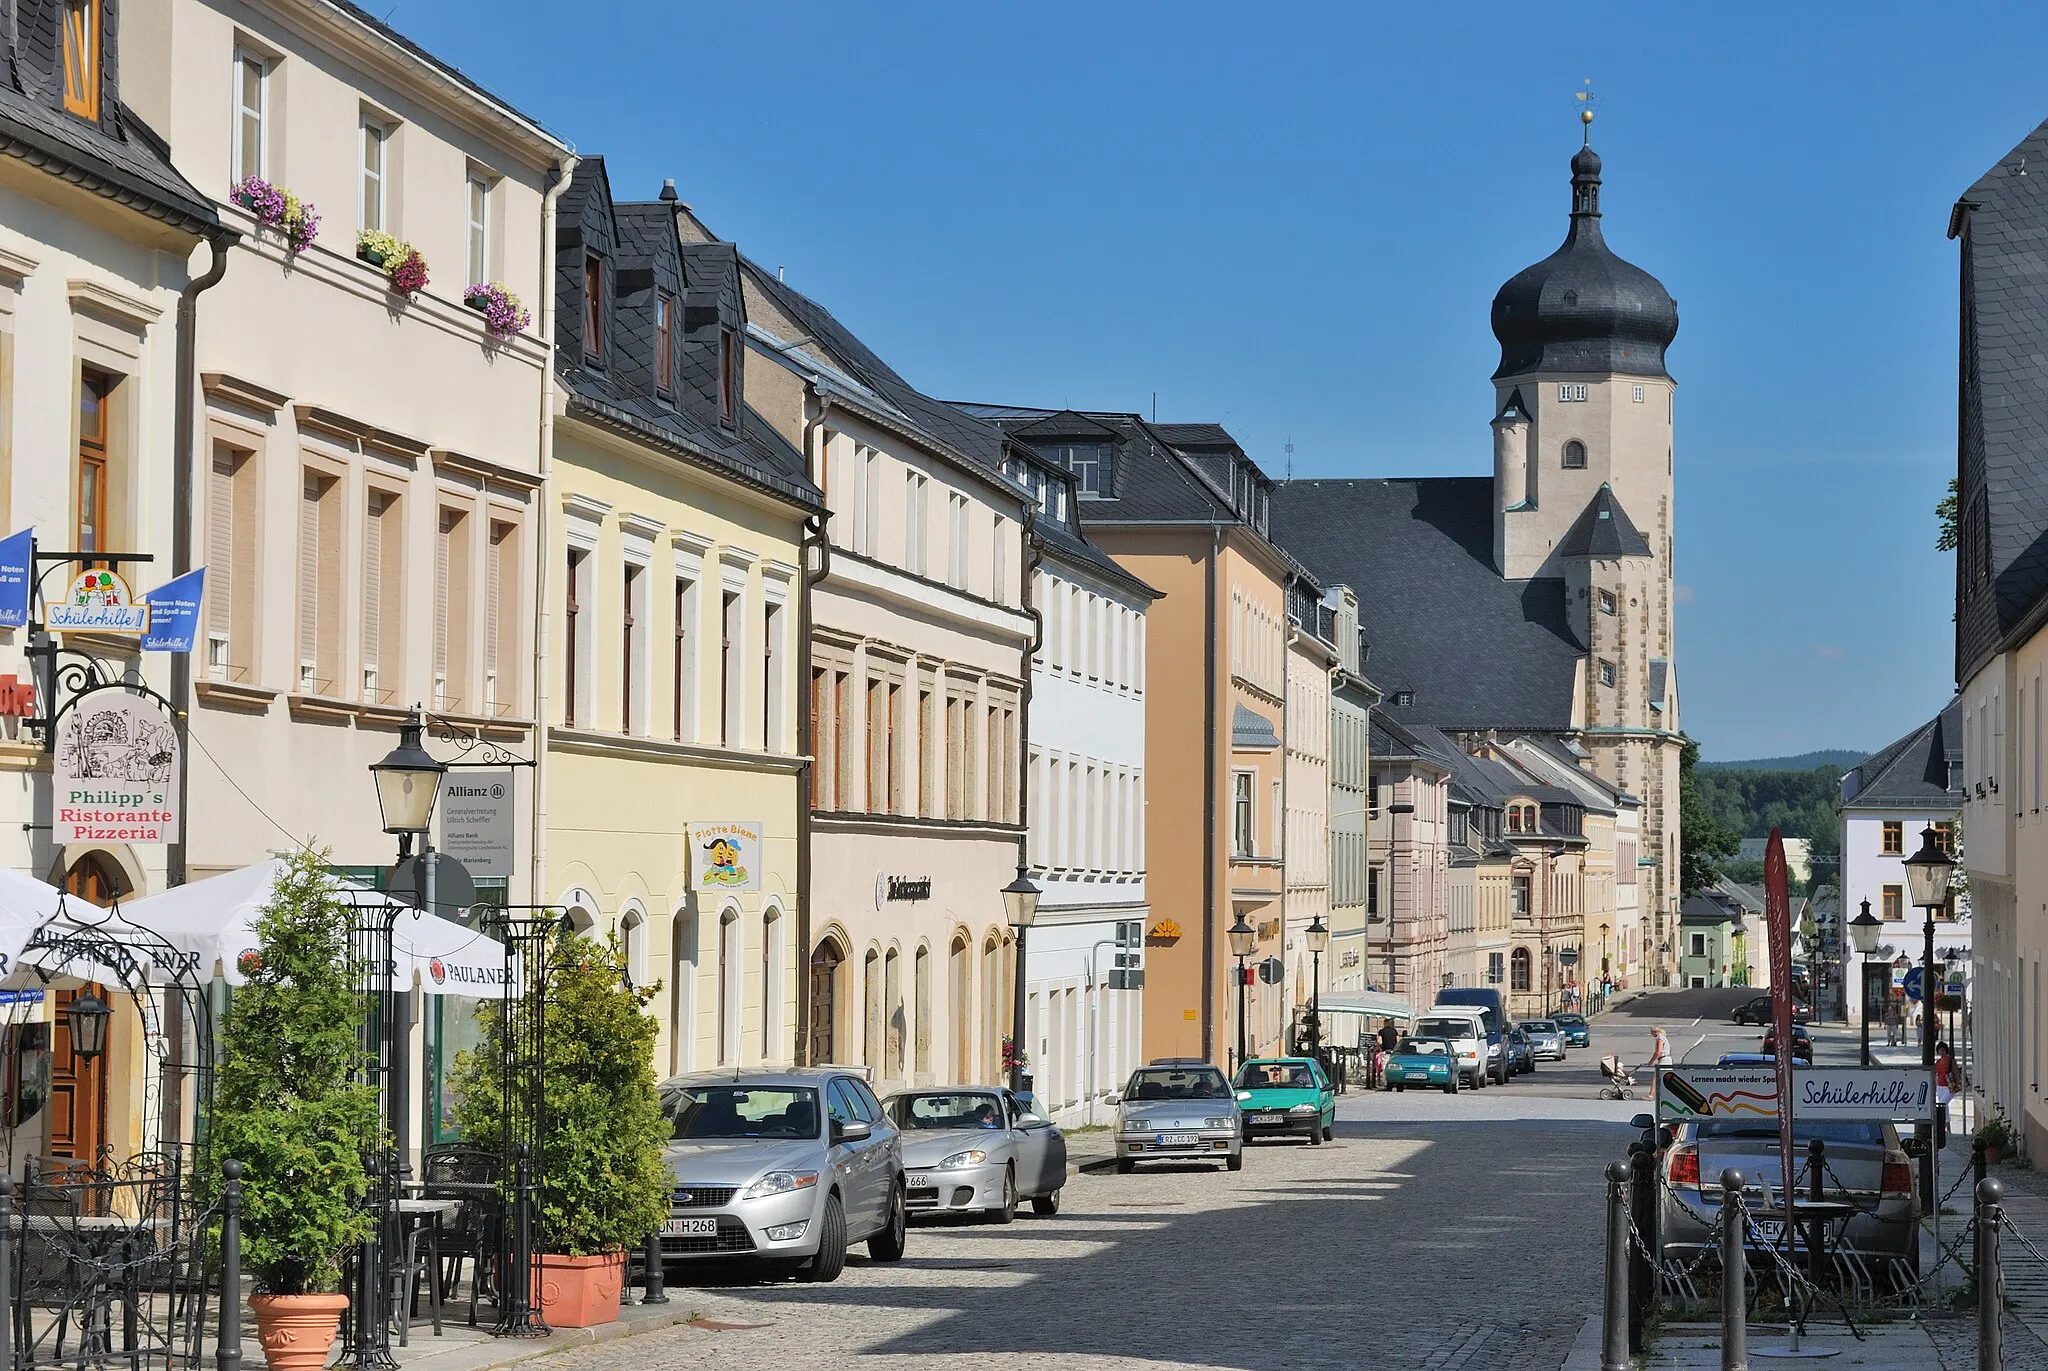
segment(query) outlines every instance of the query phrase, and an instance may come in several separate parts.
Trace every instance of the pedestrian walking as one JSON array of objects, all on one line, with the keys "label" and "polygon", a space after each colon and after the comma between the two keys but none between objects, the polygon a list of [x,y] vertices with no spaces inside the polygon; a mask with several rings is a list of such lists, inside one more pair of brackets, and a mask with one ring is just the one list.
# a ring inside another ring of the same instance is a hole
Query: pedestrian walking
[{"label": "pedestrian walking", "polygon": [[1902,1025],[1902,1010],[1897,1001],[1887,999],[1883,1013],[1886,1032],[1886,1046],[1897,1046],[1900,1040]]},{"label": "pedestrian walking", "polygon": [[1656,1025],[1651,1031],[1653,1040],[1651,1053],[1645,1064],[1645,1068],[1653,1072],[1660,1067],[1672,1065],[1670,1044],[1664,1028]]},{"label": "pedestrian walking", "polygon": [[1937,1149],[1946,1147],[1950,1125],[1950,1106],[1954,1096],[1957,1072],[1956,1064],[1950,1044],[1944,1041],[1937,1044],[1934,1067],[1936,1095],[1935,1128]]}]

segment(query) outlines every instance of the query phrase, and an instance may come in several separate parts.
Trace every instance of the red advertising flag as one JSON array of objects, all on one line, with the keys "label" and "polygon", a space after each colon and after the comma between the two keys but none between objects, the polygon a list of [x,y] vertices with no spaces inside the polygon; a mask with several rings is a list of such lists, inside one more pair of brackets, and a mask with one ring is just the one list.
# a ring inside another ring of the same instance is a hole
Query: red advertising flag
[{"label": "red advertising flag", "polygon": [[1786,1243],[1790,1244],[1793,1232],[1794,1162],[1792,1073],[1793,1069],[1790,916],[1786,862],[1781,834],[1775,826],[1769,836],[1764,860],[1766,929],[1770,967],[1772,1018],[1776,1048],[1776,1074]]}]

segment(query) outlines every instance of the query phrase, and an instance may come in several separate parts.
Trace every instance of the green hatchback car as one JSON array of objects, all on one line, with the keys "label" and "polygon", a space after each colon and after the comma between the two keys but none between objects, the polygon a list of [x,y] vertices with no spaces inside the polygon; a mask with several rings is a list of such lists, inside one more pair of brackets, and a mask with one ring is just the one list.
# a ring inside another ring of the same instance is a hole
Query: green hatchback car
[{"label": "green hatchback car", "polygon": [[1446,1038],[1404,1037],[1384,1061],[1384,1079],[1389,1090],[1404,1091],[1410,1084],[1419,1088],[1435,1086],[1449,1093],[1458,1093],[1460,1079],[1453,1046]]},{"label": "green hatchback car", "polygon": [[1293,1135],[1305,1136],[1313,1146],[1334,1138],[1335,1096],[1331,1080],[1318,1062],[1307,1057],[1277,1057],[1246,1060],[1235,1081],[1239,1098],[1245,1141]]}]

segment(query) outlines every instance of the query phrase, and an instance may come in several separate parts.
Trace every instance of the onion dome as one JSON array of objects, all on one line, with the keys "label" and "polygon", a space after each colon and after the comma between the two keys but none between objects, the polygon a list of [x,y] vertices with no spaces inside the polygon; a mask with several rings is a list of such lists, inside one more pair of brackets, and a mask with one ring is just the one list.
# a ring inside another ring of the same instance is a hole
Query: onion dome
[{"label": "onion dome", "polygon": [[1601,160],[1588,145],[1572,157],[1572,206],[1568,235],[1557,252],[1518,273],[1500,289],[1493,301],[1491,323],[1503,351],[1495,379],[1529,372],[1666,376],[1665,351],[1678,330],[1677,305],[1655,277],[1614,254],[1603,240],[1599,202]]}]

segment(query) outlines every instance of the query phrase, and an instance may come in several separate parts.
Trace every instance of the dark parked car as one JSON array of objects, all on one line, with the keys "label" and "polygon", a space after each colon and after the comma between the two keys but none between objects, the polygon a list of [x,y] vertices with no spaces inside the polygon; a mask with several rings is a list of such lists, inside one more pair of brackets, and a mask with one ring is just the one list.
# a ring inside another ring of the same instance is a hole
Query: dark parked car
[{"label": "dark parked car", "polygon": [[1567,1013],[1553,1016],[1552,1020],[1558,1027],[1567,1048],[1579,1048],[1588,1047],[1590,1043],[1589,1025],[1584,1016],[1576,1013]]},{"label": "dark parked car", "polygon": [[[1813,1063],[1813,1043],[1810,1035],[1804,1027],[1795,1024],[1792,1030],[1791,1053],[1794,1060],[1809,1065]],[[1767,1057],[1774,1057],[1777,1051],[1775,1027],[1764,1034],[1759,1052]]]},{"label": "dark parked car", "polygon": [[1516,1025],[1508,1031],[1506,1046],[1510,1076],[1535,1071],[1535,1056],[1529,1035],[1521,1025]]},{"label": "dark parked car", "polygon": [[[1767,1027],[1773,1020],[1772,998],[1768,995],[1759,995],[1736,1007],[1731,1019],[1736,1025],[1751,1024]],[[1814,1013],[1811,1006],[1795,999],[1792,1011],[1792,1019],[1795,1024],[1808,1024],[1813,1021]]]}]

